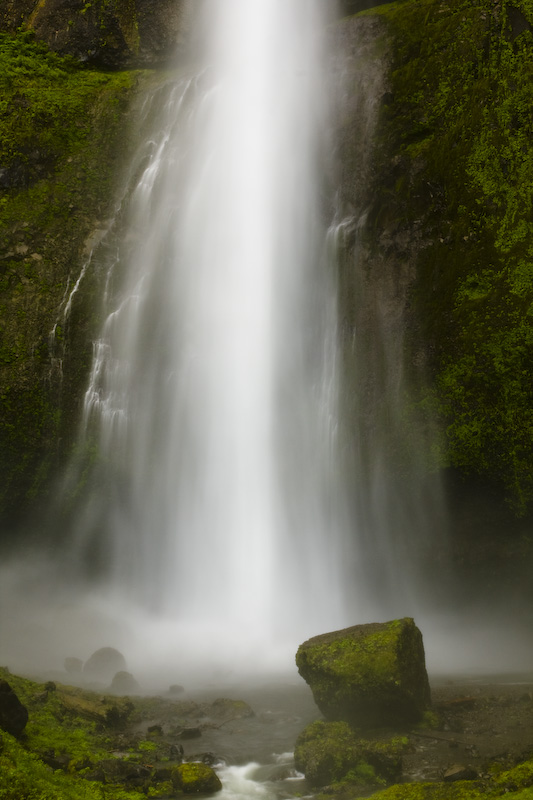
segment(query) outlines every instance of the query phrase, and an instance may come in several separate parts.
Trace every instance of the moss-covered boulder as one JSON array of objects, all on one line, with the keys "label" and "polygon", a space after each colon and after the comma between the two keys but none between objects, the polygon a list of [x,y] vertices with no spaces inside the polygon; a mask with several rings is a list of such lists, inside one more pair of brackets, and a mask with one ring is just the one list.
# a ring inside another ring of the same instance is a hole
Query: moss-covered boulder
[{"label": "moss-covered boulder", "polygon": [[406,740],[398,738],[380,741],[361,740],[347,722],[325,722],[319,720],[308,725],[297,739],[294,753],[296,769],[304,773],[307,780],[311,786],[318,787],[341,782],[352,785],[365,786],[382,785],[399,779],[402,771],[402,753],[406,745]]},{"label": "moss-covered boulder", "polygon": [[359,727],[374,727],[405,724],[418,720],[429,706],[431,701],[422,636],[412,618],[405,618],[385,623],[375,623],[355,626],[315,637],[303,643],[298,649],[296,661],[300,674],[310,686],[316,703],[326,718],[332,720],[345,720]]},{"label": "moss-covered boulder", "polygon": [[185,793],[194,793],[211,794],[219,791],[223,788],[220,780],[214,770],[206,764],[198,762],[188,762],[177,766],[172,769],[171,778],[174,788]]}]

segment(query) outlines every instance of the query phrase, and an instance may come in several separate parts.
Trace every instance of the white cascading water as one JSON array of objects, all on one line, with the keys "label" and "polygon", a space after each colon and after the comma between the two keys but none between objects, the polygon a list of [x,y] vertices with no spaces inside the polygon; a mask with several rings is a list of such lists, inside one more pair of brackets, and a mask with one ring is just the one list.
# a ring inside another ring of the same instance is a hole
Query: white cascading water
[{"label": "white cascading water", "polygon": [[327,230],[319,210],[319,189],[323,168],[325,97],[320,42],[326,19],[323,0],[214,0],[204,5],[207,66],[200,74],[171,82],[146,102],[142,127],[150,129],[135,163],[139,167],[127,214],[127,228],[108,272],[102,335],[95,345],[91,378],[85,401],[83,431],[86,442],[96,437],[99,460],[88,488],[90,498],[79,515],[73,566],[94,562],[98,571],[105,568],[112,593],[158,618],[178,625],[198,643],[208,634],[222,639],[233,654],[239,643],[249,649],[287,642],[292,661],[295,645],[307,636],[354,621],[346,591],[353,555],[349,544],[337,446],[336,305],[334,268],[327,262]]}]

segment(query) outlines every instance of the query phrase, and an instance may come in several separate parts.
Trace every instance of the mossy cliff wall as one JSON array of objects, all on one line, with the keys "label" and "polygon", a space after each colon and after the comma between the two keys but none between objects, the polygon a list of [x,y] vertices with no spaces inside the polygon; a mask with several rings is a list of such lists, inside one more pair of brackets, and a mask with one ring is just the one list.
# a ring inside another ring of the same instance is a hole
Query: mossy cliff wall
[{"label": "mossy cliff wall", "polygon": [[[140,76],[135,73],[105,73],[81,68],[76,61],[51,53],[45,45],[34,42],[29,34],[0,34],[0,513],[14,518],[43,493],[53,468],[70,449],[91,356],[91,341],[97,322],[97,269],[88,272],[79,292],[72,293],[94,240],[112,208],[114,183],[119,169],[118,153],[128,151],[129,129],[127,112]],[[69,296],[72,301],[71,313],[63,318]]]},{"label": "mossy cliff wall", "polygon": [[[433,467],[454,466],[461,474],[483,476],[496,493],[504,494],[517,515],[529,514],[533,497],[533,171],[533,3],[529,0],[460,0],[450,3],[439,0],[407,0],[369,10],[339,24],[372,30],[375,57],[385,59],[387,74],[381,97],[376,135],[363,207],[367,214],[362,243],[369,256],[367,269],[396,275],[406,328],[407,369],[414,375],[424,373],[428,379],[414,399],[420,416],[437,419],[445,437],[433,440]],[[353,141],[344,140],[341,160],[352,159]],[[354,189],[344,178],[344,204],[349,205]],[[349,302],[344,311],[344,325],[352,325]],[[343,276],[348,292],[353,291],[349,275]]]},{"label": "mossy cliff wall", "polygon": [[29,509],[34,513],[42,500],[46,504],[52,480],[74,448],[77,423],[92,356],[92,342],[99,325],[98,312],[101,286],[98,262],[90,254],[106,229],[114,206],[118,181],[131,152],[133,127],[129,124],[151,73],[131,68],[165,66],[177,51],[184,53],[195,3],[190,0],[7,0],[0,5],[0,519],[10,531]]}]

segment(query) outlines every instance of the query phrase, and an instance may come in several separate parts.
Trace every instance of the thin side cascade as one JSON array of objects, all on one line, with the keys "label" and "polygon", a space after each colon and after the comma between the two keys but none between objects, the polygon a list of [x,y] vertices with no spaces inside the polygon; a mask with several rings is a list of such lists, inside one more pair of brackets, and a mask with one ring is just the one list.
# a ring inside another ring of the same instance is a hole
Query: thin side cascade
[{"label": "thin side cascade", "polygon": [[192,626],[259,635],[260,640],[300,637],[351,621],[348,575],[355,558],[347,526],[337,442],[337,374],[336,290],[333,264],[328,263],[328,234],[318,206],[325,102],[319,41],[326,21],[323,2],[304,0],[217,0],[204,6],[206,67],[195,76],[167,82],[146,102],[141,128],[149,128],[136,161],[124,233],[109,268],[105,292],[103,333],[95,344],[91,377],[85,400],[80,450],[95,444],[99,456],[78,514],[73,556],[74,572],[89,567],[118,596],[155,614]]}]

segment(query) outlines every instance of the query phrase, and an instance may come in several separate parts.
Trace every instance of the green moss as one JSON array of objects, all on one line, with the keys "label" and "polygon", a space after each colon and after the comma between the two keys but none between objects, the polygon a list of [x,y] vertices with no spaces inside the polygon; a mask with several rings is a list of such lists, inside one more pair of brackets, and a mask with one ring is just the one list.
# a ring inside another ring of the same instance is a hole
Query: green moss
[{"label": "green moss", "polygon": [[533,761],[529,760],[509,770],[499,771],[490,779],[485,779],[481,781],[461,781],[449,783],[419,783],[396,785],[372,795],[375,800],[490,800],[494,798],[504,797],[513,800],[531,800],[533,796]]},{"label": "green moss", "polygon": [[[61,686],[55,688],[13,675],[0,667],[0,677],[7,681],[28,710],[29,719],[20,742],[3,731],[0,752],[0,800],[100,800],[108,796],[114,800],[139,800],[146,795],[136,791],[128,791],[120,785],[110,784],[106,788],[101,784],[86,780],[83,775],[101,759],[109,759],[111,743],[108,731],[103,724],[105,704],[92,693]],[[50,768],[46,762],[61,757],[65,766],[64,770]]]},{"label": "green moss", "polygon": [[393,621],[361,637],[349,636],[337,639],[327,640],[320,644],[313,646],[312,650],[306,652],[307,660],[316,664],[325,664],[334,668],[336,675],[349,679],[356,675],[375,683],[393,674],[396,660],[396,646],[398,635],[401,631],[401,621]]},{"label": "green moss", "polygon": [[494,782],[498,787],[502,787],[507,792],[519,789],[521,790],[526,788],[533,787],[533,760],[530,760],[516,766],[510,770],[503,771],[494,777]]},{"label": "green moss", "polygon": [[441,721],[437,713],[429,710],[425,711],[419,724],[419,727],[423,729],[430,729],[434,730],[438,729],[441,725]]},{"label": "green moss", "polygon": [[[533,120],[530,113],[533,102],[533,10],[529,1],[493,3],[488,0],[460,1],[446,6],[439,0],[415,0],[370,10],[386,21],[393,57],[390,79],[390,99],[383,105],[378,156],[377,200],[371,215],[372,223],[416,230],[416,240],[422,242],[417,259],[416,304],[433,360],[435,395],[421,401],[437,410],[446,431],[446,446],[441,459],[465,471],[476,471],[502,484],[518,515],[525,512],[533,497],[533,320],[530,311],[533,303]],[[521,23],[512,29],[511,15]]]},{"label": "green moss", "polygon": [[133,729],[142,721],[165,718],[174,725],[191,714],[197,715],[198,707],[194,702],[174,703],[158,698],[120,698],[100,694],[84,689],[52,683],[44,684],[13,675],[6,669],[0,667],[0,678],[6,679],[28,711],[28,723],[19,741],[3,733],[0,739],[0,800],[131,800],[140,800],[144,797],[174,797],[178,791],[195,791],[192,782],[194,775],[202,789],[209,793],[220,790],[220,782],[214,771],[204,765],[183,765],[184,785],[176,786],[176,774],[171,784],[168,776],[146,762],[169,762],[169,743],[164,736],[157,742],[140,739]]},{"label": "green moss", "polygon": [[397,737],[374,740],[361,739],[353,728],[346,722],[330,722],[316,721],[305,728],[298,738],[295,747],[295,767],[304,773],[307,780],[312,786],[324,786],[328,784],[343,786],[354,784],[367,786],[382,785],[398,779],[401,775],[402,763],[402,756],[408,745],[408,740],[403,737]]},{"label": "green moss", "polygon": [[396,785],[372,795],[373,800],[488,800],[489,796],[480,785],[462,781],[454,783],[429,783]]},{"label": "green moss", "polygon": [[363,761],[362,750],[352,729],[346,722],[330,722],[316,721],[307,727],[298,737],[295,747],[295,765],[298,770],[304,772],[306,778],[312,786],[322,786],[343,779],[349,771],[355,769]]},{"label": "green moss", "polygon": [[172,768],[172,783],[174,787],[186,793],[203,793],[210,794],[218,791],[222,789],[221,783],[218,777],[212,768],[200,762],[188,762]]},{"label": "green moss", "polygon": [[101,800],[102,795],[100,789],[82,779],[68,778],[61,771],[54,772],[33,754],[25,750],[23,746],[8,734],[3,734],[3,745],[0,754],[0,800]]},{"label": "green moss", "polygon": [[138,743],[138,750],[144,752],[154,752],[158,750],[157,745],[154,741],[145,740]]},{"label": "green moss", "polygon": [[343,719],[364,727],[372,727],[409,721],[419,717],[430,702],[430,691],[425,667],[422,636],[411,618],[382,623],[358,626],[313,638],[299,647],[296,657],[299,672],[311,687],[315,701],[328,719]]},{"label": "green moss", "polygon": [[[78,398],[91,360],[90,330],[97,322],[94,311],[95,275],[89,275],[71,311],[76,327],[59,318],[63,299],[78,277],[84,258],[84,240],[111,207],[119,135],[125,143],[124,115],[139,73],[107,73],[82,68],[71,59],[61,57],[24,35],[0,35],[0,353],[0,515],[42,495],[59,456],[69,447],[78,409]],[[51,335],[56,321],[61,326]]]}]

